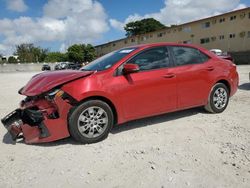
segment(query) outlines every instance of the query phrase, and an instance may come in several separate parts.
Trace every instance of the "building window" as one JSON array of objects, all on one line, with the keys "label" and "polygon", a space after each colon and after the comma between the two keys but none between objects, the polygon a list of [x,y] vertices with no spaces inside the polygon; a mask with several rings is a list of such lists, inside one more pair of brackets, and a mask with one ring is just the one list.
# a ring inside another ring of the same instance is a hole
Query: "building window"
[{"label": "building window", "polygon": [[240,14],[240,18],[243,19],[246,15],[247,14],[244,13]]},{"label": "building window", "polygon": [[124,43],[127,44],[127,40],[125,40]]},{"label": "building window", "polygon": [[250,18],[250,11],[249,13],[249,20]]},{"label": "building window", "polygon": [[231,21],[236,19],[236,15],[232,16],[230,18]]},{"label": "building window", "polygon": [[229,38],[235,38],[235,34],[231,34],[230,33]]},{"label": "building window", "polygon": [[211,42],[210,41],[210,39],[208,38],[203,38],[201,39],[200,40],[201,45],[202,44]]},{"label": "building window", "polygon": [[225,22],[225,18],[220,18],[219,22],[221,22],[219,23]]},{"label": "building window", "polygon": [[248,31],[248,38],[250,38],[250,31]]},{"label": "building window", "polygon": [[187,40],[182,42],[185,44],[191,44],[193,42],[191,40]]},{"label": "building window", "polygon": [[141,36],[141,41],[146,41],[148,38],[148,36],[143,36],[142,38]]},{"label": "building window", "polygon": [[202,28],[209,28],[210,26],[210,22],[206,22],[202,24]]},{"label": "building window", "polygon": [[154,37],[153,36],[153,34],[150,34],[150,38]]},{"label": "building window", "polygon": [[189,33],[187,32],[191,32],[191,27],[185,27],[184,26],[183,31]]},{"label": "building window", "polygon": [[112,46],[115,47],[116,45],[114,42]]},{"label": "building window", "polygon": [[224,40],[224,35],[220,35],[219,38],[220,40]]},{"label": "building window", "polygon": [[214,37],[211,37],[211,41],[216,41],[216,36],[212,36]]},{"label": "building window", "polygon": [[162,37],[163,35],[163,33],[159,33],[158,32],[157,37]]},{"label": "building window", "polygon": [[246,34],[246,33],[247,32],[243,31],[239,33],[239,36],[242,38],[244,38]]},{"label": "building window", "polygon": [[131,40],[132,43],[136,41],[135,40],[133,37]]}]

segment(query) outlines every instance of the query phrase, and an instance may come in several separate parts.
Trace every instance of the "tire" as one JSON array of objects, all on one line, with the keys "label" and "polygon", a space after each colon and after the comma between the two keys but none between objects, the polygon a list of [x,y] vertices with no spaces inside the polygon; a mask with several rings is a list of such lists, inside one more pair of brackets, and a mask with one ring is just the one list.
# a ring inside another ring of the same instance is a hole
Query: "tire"
[{"label": "tire", "polygon": [[205,110],[212,113],[219,113],[223,112],[226,108],[228,104],[229,100],[229,90],[227,86],[225,84],[221,83],[216,83],[213,87],[209,95],[208,102],[206,106],[205,105]]},{"label": "tire", "polygon": [[69,130],[70,134],[76,141],[87,144],[94,143],[104,140],[108,135],[113,126],[114,122],[114,117],[113,112],[109,105],[106,103],[100,100],[90,100],[83,103],[76,107],[72,113],[70,114],[69,121]]}]

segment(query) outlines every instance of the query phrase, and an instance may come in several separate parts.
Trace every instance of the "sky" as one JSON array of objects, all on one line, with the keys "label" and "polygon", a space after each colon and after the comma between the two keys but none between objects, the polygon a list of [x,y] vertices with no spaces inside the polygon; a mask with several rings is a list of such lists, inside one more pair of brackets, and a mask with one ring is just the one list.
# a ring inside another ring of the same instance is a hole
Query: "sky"
[{"label": "sky", "polygon": [[125,32],[123,28],[128,22],[142,19],[152,17],[166,25],[179,24],[215,15],[250,6],[250,0],[158,0],[128,0],[124,1],[114,0],[0,0],[0,54],[5,55],[11,55],[15,50],[15,46],[22,43],[33,43],[37,46],[47,48],[51,51],[58,51],[65,52],[68,46],[73,44],[88,43],[96,45],[119,39],[125,37]]}]

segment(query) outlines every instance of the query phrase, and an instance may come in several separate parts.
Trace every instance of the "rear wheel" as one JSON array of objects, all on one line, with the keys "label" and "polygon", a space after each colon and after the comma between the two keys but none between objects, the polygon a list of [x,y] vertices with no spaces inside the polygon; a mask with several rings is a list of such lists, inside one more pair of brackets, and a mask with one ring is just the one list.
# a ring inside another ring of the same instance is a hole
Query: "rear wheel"
[{"label": "rear wheel", "polygon": [[205,107],[205,108],[208,112],[215,113],[219,113],[223,112],[226,108],[228,104],[229,98],[229,91],[226,85],[222,83],[218,83],[214,85],[211,91],[209,96],[208,103]]},{"label": "rear wheel", "polygon": [[69,121],[69,130],[72,137],[76,140],[83,143],[93,143],[98,142],[106,138],[108,135],[113,126],[114,120],[113,114],[112,110],[108,104],[102,101],[98,100],[91,100],[83,103],[76,108],[70,116]]}]

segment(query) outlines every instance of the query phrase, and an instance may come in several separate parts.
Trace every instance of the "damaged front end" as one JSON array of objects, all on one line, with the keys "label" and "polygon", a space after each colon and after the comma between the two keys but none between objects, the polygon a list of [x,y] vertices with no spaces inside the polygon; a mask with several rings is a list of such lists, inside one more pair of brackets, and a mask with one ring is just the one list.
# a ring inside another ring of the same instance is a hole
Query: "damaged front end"
[{"label": "damaged front end", "polygon": [[21,138],[23,138],[26,143],[38,143],[49,142],[65,138],[69,136],[67,119],[68,113],[72,106],[75,101],[63,91],[59,89],[54,89],[49,92],[35,96],[27,97],[20,103],[20,107],[6,116],[1,120],[3,124],[11,135],[12,139],[15,140]]},{"label": "damaged front end", "polygon": [[32,77],[32,78],[18,93],[27,97],[20,103],[20,108],[19,108],[12,112],[1,120],[3,124],[11,135],[14,141],[19,138],[23,138],[26,143],[36,143],[49,142],[65,138],[69,136],[68,126],[68,122],[67,120],[69,111],[76,103],[75,99],[70,96],[65,92],[59,89],[64,85],[75,80],[83,78],[88,76],[94,73],[93,71],[86,71],[68,70],[63,71],[51,71],[38,74]]}]

